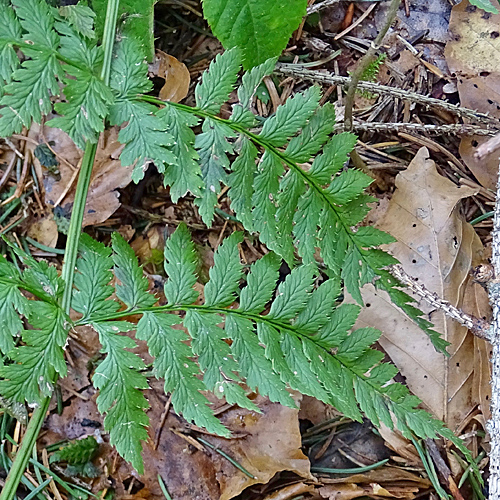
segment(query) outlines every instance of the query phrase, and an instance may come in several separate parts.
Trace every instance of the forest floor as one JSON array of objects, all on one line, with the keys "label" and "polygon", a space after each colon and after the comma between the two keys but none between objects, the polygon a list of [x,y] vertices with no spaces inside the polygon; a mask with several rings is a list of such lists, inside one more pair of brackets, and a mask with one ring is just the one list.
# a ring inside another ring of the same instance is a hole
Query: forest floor
[{"label": "forest floor", "polygon": [[[208,435],[174,413],[160,383],[152,378],[149,394],[151,429],[144,453],[146,474],[140,476],[109,446],[90,379],[101,349],[95,331],[80,329],[73,333],[66,351],[70,375],[61,381],[38,442],[41,460],[66,482],[89,489],[101,499],[165,498],[158,477],[174,500],[270,500],[382,498],[437,498],[436,481],[456,499],[484,498],[482,490],[463,477],[463,464],[447,442],[412,443],[388,428],[375,429],[369,422],[356,423],[312,398],[295,395],[300,410],[285,408],[256,395],[261,415],[213,400],[216,413],[235,436],[229,440]],[[491,315],[486,292],[471,278],[469,270],[489,258],[498,155],[493,153],[480,162],[473,156],[478,146],[500,130],[500,15],[488,14],[464,1],[454,6],[447,0],[404,0],[395,23],[379,51],[379,71],[374,71],[372,88],[356,94],[354,130],[360,138],[355,149],[374,179],[371,192],[378,200],[366,221],[388,232],[399,241],[388,246],[407,272],[441,297],[481,319]],[[423,401],[423,405],[461,436],[487,478],[488,444],[484,434],[489,404],[489,346],[423,303],[422,309],[450,343],[450,358],[431,351],[427,337],[372,287],[363,289],[365,306],[357,324],[375,326],[383,332],[378,348],[400,368],[399,380]],[[223,237],[243,228],[234,217],[223,189],[212,228],[205,227],[190,196],[174,204],[153,165],[139,184],[131,184],[131,170],[120,166],[117,131],[112,129],[101,138],[84,221],[86,231],[100,241],[107,241],[116,230],[132,245],[155,291],[161,295],[164,276],[162,269],[164,239],[183,221],[192,231],[200,258],[200,291],[206,281],[215,251]],[[28,248],[33,256],[59,265],[81,152],[59,129],[36,126],[0,145],[0,232]],[[280,61],[286,64],[259,87],[256,104],[259,115],[266,118],[291,96],[313,84],[323,86],[323,101],[336,104],[338,130],[343,128],[345,90],[340,77],[349,76],[385,21],[387,2],[366,0],[357,2],[338,2],[310,14],[293,36]],[[193,89],[203,71],[222,48],[201,16],[201,4],[195,0],[163,0],[156,5],[155,19],[157,62],[150,67],[157,94],[188,85],[187,104],[194,102]],[[49,458],[60,444],[93,435],[99,445],[90,462],[76,467]],[[268,250],[249,233],[241,246],[242,260],[251,264]],[[46,491],[50,498],[69,498],[64,487],[56,483]],[[14,441],[21,439],[24,426],[18,424],[10,433]],[[148,362],[147,351],[141,343],[136,351]],[[5,441],[5,454],[14,453],[15,445]],[[43,158],[35,148],[42,143],[47,145]],[[284,277],[290,270],[284,264],[280,270]],[[28,480],[38,484],[40,478],[33,474]]]}]

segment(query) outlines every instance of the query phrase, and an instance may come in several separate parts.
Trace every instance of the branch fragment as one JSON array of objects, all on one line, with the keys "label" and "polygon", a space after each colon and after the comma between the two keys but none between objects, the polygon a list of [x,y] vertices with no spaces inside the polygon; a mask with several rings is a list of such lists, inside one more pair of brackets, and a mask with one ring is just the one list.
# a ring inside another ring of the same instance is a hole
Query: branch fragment
[{"label": "branch fragment", "polygon": [[423,299],[432,306],[441,311],[447,316],[466,327],[476,336],[485,340],[491,341],[491,326],[489,322],[466,313],[440,297],[434,292],[432,292],[414,278],[406,273],[400,264],[392,265],[390,269],[391,274],[397,278],[401,283],[407,286],[410,290]]}]

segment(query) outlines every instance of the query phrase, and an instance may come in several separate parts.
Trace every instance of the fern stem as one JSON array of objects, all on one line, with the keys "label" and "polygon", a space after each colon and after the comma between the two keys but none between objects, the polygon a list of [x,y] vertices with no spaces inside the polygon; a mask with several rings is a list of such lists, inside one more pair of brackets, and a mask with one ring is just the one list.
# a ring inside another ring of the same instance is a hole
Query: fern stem
[{"label": "fern stem", "polygon": [[[70,312],[74,274],[78,248],[86,202],[94,160],[97,149],[97,143],[88,142],[86,144],[75,195],[62,271],[62,277],[65,283],[65,287],[61,304],[66,313]],[[43,399],[40,405],[33,413],[26,430],[22,443],[11,468],[0,496],[0,500],[11,500],[15,497],[17,489],[26,468],[50,404],[51,396]],[[114,38],[120,0],[109,0],[107,8],[103,39],[104,60],[101,72],[101,78],[105,84],[109,84]]]}]

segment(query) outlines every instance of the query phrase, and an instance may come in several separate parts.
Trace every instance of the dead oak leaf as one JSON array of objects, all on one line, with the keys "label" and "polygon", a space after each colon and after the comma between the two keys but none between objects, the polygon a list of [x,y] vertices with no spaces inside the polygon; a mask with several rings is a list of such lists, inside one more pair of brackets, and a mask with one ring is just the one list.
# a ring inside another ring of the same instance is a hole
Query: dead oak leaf
[{"label": "dead oak leaf", "polygon": [[[487,308],[488,300],[486,294],[469,276],[469,270],[480,262],[483,250],[482,245],[472,226],[463,220],[458,204],[460,200],[476,193],[472,188],[459,187],[439,174],[426,148],[421,148],[405,172],[401,172],[396,179],[396,190],[383,217],[379,220],[377,227],[393,235],[398,241],[386,247],[402,264],[405,270],[428,288],[457,307],[469,308],[482,303]],[[454,430],[477,403],[481,394],[484,411],[487,404],[485,400],[489,388],[481,370],[485,359],[479,357],[478,352],[484,352],[488,345],[468,333],[467,329],[447,318],[440,312],[420,301],[418,306],[450,344],[448,350],[450,358],[435,351],[427,335],[409,318],[393,304],[386,293],[368,285],[361,290],[366,306],[361,312],[357,326],[374,326],[383,332],[380,344],[400,370],[412,392],[420,397],[429,410]],[[478,316],[478,309],[464,309],[470,313]]]}]

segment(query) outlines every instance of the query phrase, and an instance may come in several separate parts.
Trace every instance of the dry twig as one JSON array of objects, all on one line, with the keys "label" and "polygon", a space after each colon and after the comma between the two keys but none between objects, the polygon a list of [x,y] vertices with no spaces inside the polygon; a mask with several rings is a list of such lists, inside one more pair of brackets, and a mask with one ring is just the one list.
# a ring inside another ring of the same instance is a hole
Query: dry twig
[{"label": "dry twig", "polygon": [[[424,106],[438,108],[448,111],[460,117],[470,119],[481,123],[490,124],[500,128],[498,119],[483,113],[478,112],[468,108],[458,106],[451,103],[413,92],[403,89],[366,81],[359,81],[357,87],[362,90],[381,95],[387,95],[407,101],[411,101]],[[351,78],[317,71],[310,70],[306,69],[299,65],[279,63],[276,67],[276,73],[286,76],[303,79],[328,85],[339,85],[345,87],[350,86]]]},{"label": "dry twig", "polygon": [[432,306],[441,311],[446,315],[469,329],[472,333],[478,337],[489,341],[491,337],[490,326],[489,322],[468,314],[454,306],[447,301],[439,297],[436,293],[429,290],[415,279],[406,273],[401,264],[391,266],[390,270],[391,274],[397,278],[400,282],[408,287],[408,289],[423,299]]}]

